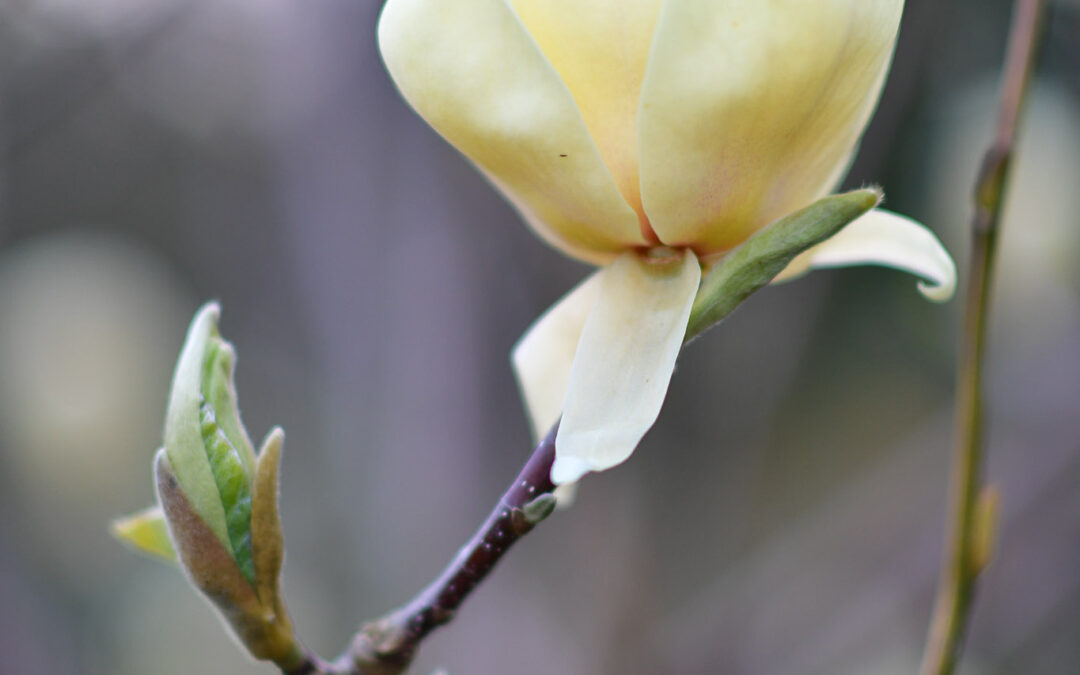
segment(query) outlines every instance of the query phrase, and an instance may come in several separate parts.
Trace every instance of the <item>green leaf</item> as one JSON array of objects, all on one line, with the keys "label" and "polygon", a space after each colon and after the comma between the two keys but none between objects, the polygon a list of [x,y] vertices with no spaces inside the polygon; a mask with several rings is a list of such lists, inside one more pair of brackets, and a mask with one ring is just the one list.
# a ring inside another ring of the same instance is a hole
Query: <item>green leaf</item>
[{"label": "green leaf", "polygon": [[138,551],[176,564],[176,554],[169,536],[161,506],[154,505],[134,514],[114,520],[110,525],[110,531],[117,539]]},{"label": "green leaf", "polygon": [[155,459],[155,473],[157,496],[169,524],[181,566],[191,582],[218,610],[241,642],[258,658],[264,658],[257,648],[265,641],[266,626],[265,611],[260,604],[252,586],[241,572],[229,551],[199,514],[175,472],[166,451],[159,451]]},{"label": "green leaf", "polygon": [[166,416],[165,441],[166,451],[180,484],[194,508],[234,558],[243,575],[254,585],[255,577],[251,547],[251,483],[254,472],[254,454],[250,440],[240,420],[233,381],[235,353],[231,345],[219,336],[217,325],[220,308],[211,302],[200,310],[193,321],[176,368]]},{"label": "green leaf", "polygon": [[251,441],[240,419],[234,382],[234,367],[236,355],[233,345],[222,339],[215,329],[209,340],[205,359],[202,386],[203,396],[213,409],[217,423],[239,455],[249,483],[253,477],[255,457]]},{"label": "green leaf", "polygon": [[214,410],[207,402],[201,408],[201,432],[204,447],[225,514],[229,543],[237,565],[251,584],[255,582],[251,542],[251,515],[252,505],[250,485],[239,452],[231,443],[225,433],[217,423]]},{"label": "green leaf", "polygon": [[217,483],[203,442],[200,410],[203,404],[202,381],[208,346],[220,313],[217,303],[207,303],[196,315],[190,327],[175,370],[167,407],[164,437],[166,453],[176,478],[194,509],[223,545],[231,551],[226,515]]},{"label": "green leaf", "polygon": [[779,220],[755,234],[715,264],[703,279],[692,309],[685,339],[689,341],[726,317],[750,295],[770,282],[800,253],[827,239],[851,222],[876,206],[881,198],[881,193],[871,188],[826,197],[805,208]]}]

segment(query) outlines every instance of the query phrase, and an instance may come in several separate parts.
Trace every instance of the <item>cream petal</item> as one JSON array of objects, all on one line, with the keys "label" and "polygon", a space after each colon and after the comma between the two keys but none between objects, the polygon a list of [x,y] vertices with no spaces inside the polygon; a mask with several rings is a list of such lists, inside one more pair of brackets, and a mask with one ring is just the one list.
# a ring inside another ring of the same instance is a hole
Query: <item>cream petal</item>
[{"label": "cream petal", "polygon": [[552,494],[556,499],[556,508],[562,510],[568,509],[573,506],[576,501],[580,482],[569,482],[556,486]]},{"label": "cream petal", "polygon": [[[638,165],[637,118],[640,95],[661,0],[590,0],[509,0],[518,15],[571,92],[591,135],[625,199],[642,215]],[[643,221],[646,236],[656,239],[647,224]]]},{"label": "cream petal", "polygon": [[880,209],[875,209],[852,222],[831,238],[796,257],[774,281],[781,282],[795,278],[813,269],[869,264],[886,266],[906,271],[922,278],[917,287],[928,300],[943,302],[951,299],[956,287],[956,271],[954,262],[935,235],[918,222],[897,214]]},{"label": "cream petal", "polygon": [[566,253],[591,262],[606,262],[628,247],[646,243],[641,234],[637,213],[626,202],[602,159],[571,94],[506,0],[390,0],[383,10],[378,29],[380,50],[388,69],[403,96],[431,126],[472,160],[510,199],[542,237]]},{"label": "cream petal", "polygon": [[579,284],[537,319],[513,348],[511,359],[514,371],[529,419],[534,444],[544,437],[561,416],[569,384],[574,357],[585,322],[599,294],[601,275],[599,270]]},{"label": "cream petal", "polygon": [[700,282],[701,272],[697,257],[688,250],[681,260],[659,264],[647,261],[635,253],[625,253],[600,273],[599,295],[586,321],[574,359],[562,420],[556,440],[556,457],[551,476],[556,485],[574,481],[589,471],[602,471],[627,460],[659,414],[685,333],[690,310]]},{"label": "cream petal", "polygon": [[902,0],[815,0],[809,3],[786,0],[714,0],[668,0],[662,8],[643,88],[639,120],[642,196],[645,209],[660,240],[669,245],[691,245],[700,256],[730,249],[759,228],[816,200],[831,187],[854,149],[873,110],[887,71],[903,5]]}]

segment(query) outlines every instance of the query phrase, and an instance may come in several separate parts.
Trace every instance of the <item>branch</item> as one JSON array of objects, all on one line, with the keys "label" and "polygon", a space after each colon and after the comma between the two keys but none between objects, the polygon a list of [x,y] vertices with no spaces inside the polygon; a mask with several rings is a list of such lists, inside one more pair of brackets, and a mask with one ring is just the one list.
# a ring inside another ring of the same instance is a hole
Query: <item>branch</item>
[{"label": "branch", "polygon": [[[309,653],[300,664],[282,665],[285,675],[398,675],[408,667],[421,641],[435,628],[448,622],[471,591],[482,582],[509,548],[552,512],[555,502],[550,474],[555,455],[556,422],[486,520],[442,574],[407,605],[363,626],[346,654],[332,665]],[[864,189],[826,197],[782,219],[755,234],[713,266],[703,280],[687,328],[687,342],[728,316],[742,301],[767,284],[799,254],[827,238],[877,204],[882,196],[876,189]]]},{"label": "branch", "polygon": [[555,506],[554,487],[549,477],[555,453],[556,424],[537,447],[515,480],[502,496],[490,515],[438,578],[407,604],[381,618],[364,625],[354,639],[347,653],[334,663],[327,663],[309,653],[299,667],[282,671],[287,675],[399,675],[409,666],[421,641],[434,629],[450,621],[458,608],[475,587],[483,581],[510,547],[553,511]]},{"label": "branch", "polygon": [[1018,0],[1015,6],[1007,54],[997,130],[993,143],[985,155],[975,190],[975,213],[973,221],[973,250],[967,282],[961,343],[958,363],[954,442],[950,483],[950,519],[936,603],[921,671],[922,675],[951,675],[958,663],[974,597],[976,579],[989,559],[987,540],[994,525],[992,518],[994,493],[982,484],[983,444],[981,364],[984,360],[992,275],[1006,182],[1016,141],[1018,121],[1024,103],[1043,26],[1044,0]]}]

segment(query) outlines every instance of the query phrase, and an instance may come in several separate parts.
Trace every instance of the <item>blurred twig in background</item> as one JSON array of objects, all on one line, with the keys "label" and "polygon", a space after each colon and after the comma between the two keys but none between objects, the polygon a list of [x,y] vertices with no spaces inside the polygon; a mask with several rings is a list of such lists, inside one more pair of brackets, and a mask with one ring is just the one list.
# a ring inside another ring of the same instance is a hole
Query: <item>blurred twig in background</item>
[{"label": "blurred twig in background", "polygon": [[993,267],[1006,182],[1016,141],[1018,121],[1025,99],[1042,31],[1045,6],[1044,0],[1019,0],[1015,5],[1005,69],[996,136],[984,159],[975,189],[975,214],[972,226],[972,255],[968,272],[960,352],[958,361],[953,466],[950,481],[950,523],[947,533],[947,545],[931,627],[921,671],[923,675],[944,675],[953,673],[960,656],[975,589],[975,581],[989,559],[995,521],[997,496],[993,487],[982,486],[983,442],[982,373]]}]

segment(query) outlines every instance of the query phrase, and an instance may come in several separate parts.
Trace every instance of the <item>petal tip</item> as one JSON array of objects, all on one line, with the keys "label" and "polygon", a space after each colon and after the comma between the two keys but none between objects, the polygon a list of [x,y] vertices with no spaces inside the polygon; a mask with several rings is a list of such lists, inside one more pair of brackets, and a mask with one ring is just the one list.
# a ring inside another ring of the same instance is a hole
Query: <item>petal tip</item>
[{"label": "petal tip", "polygon": [[917,221],[880,209],[875,209],[856,219],[835,235],[808,251],[789,266],[795,268],[781,273],[781,277],[791,278],[809,269],[875,264],[906,271],[919,277],[918,289],[926,299],[936,303],[946,302],[953,296],[957,285],[957,276],[955,263],[936,235]]},{"label": "petal tip", "polygon": [[585,474],[589,473],[592,469],[591,465],[586,461],[578,457],[570,456],[557,456],[553,464],[551,471],[551,480],[556,486],[560,486],[580,480]]},{"label": "petal tip", "polygon": [[955,275],[953,278],[944,281],[940,283],[928,283],[924,281],[918,281],[917,286],[920,293],[929,301],[940,304],[948,301],[953,297],[956,287]]},{"label": "petal tip", "polygon": [[936,246],[937,259],[935,267],[936,274],[920,280],[917,285],[919,292],[929,301],[940,304],[948,301],[954,296],[957,286],[957,272],[955,263],[949,254],[934,236],[934,242]]}]

